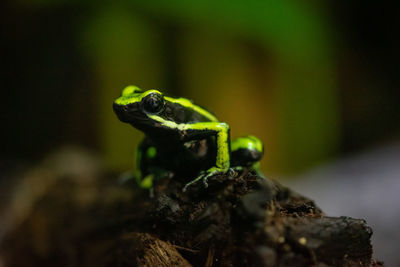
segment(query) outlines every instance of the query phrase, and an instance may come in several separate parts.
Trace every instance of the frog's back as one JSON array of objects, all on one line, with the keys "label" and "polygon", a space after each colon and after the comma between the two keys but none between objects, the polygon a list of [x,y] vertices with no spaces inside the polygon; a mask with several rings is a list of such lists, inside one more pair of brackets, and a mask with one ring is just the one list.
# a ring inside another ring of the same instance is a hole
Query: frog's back
[{"label": "frog's back", "polygon": [[176,121],[174,122],[183,123],[208,122],[218,122],[216,116],[206,109],[200,106],[195,104],[191,101],[185,98],[180,98],[164,97],[167,101],[165,112],[166,119]]}]

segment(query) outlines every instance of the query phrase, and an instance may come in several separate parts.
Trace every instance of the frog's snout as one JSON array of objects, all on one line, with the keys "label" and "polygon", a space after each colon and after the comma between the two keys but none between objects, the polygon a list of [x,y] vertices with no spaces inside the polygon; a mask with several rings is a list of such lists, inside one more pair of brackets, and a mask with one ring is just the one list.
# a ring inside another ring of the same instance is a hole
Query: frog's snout
[{"label": "frog's snout", "polygon": [[123,122],[129,122],[129,108],[125,105],[121,105],[114,103],[113,104],[113,109],[119,120]]}]

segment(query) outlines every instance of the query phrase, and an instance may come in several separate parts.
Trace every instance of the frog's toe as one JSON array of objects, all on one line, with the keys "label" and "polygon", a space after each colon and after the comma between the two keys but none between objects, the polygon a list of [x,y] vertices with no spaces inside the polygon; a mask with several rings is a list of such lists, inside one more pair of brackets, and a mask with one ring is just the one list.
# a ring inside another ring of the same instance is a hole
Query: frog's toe
[{"label": "frog's toe", "polygon": [[205,188],[209,187],[208,186],[208,184],[207,180],[208,182],[208,177],[204,177],[206,178],[203,178],[203,183]]},{"label": "frog's toe", "polygon": [[208,173],[204,171],[202,171],[197,178],[196,178],[185,185],[182,191],[185,192],[186,192],[189,187],[198,182],[202,180],[205,188],[209,187],[208,186],[208,178],[214,175],[214,173]]},{"label": "frog's toe", "polygon": [[204,175],[203,181],[204,187],[207,188],[208,186],[208,179],[216,174],[213,173],[211,173],[207,174],[205,177]]},{"label": "frog's toe", "polygon": [[198,181],[202,180],[205,188],[206,188],[209,186],[208,181],[208,179],[212,177],[217,175],[222,174],[229,172],[229,170],[223,170],[215,168],[212,168],[206,171],[202,171],[197,178],[196,178],[192,181],[186,184],[183,189],[183,192],[186,192],[187,188],[193,184],[198,182]]},{"label": "frog's toe", "polygon": [[235,168],[229,168],[227,173],[230,180],[231,179],[232,179],[236,177],[237,176],[237,172]]},{"label": "frog's toe", "polygon": [[215,176],[223,174],[227,174],[226,173],[230,176],[231,176],[231,172],[230,174],[231,169],[225,170],[218,169],[214,169],[212,170],[207,172],[207,175],[203,178],[203,182],[205,187],[208,187],[208,179]]},{"label": "frog's toe", "polygon": [[[200,174],[197,178],[191,181],[184,186],[182,190],[184,192],[186,192],[188,188],[189,187],[194,184],[201,180],[202,178],[203,180],[204,174]],[[207,185],[208,187],[208,184]]]},{"label": "frog's toe", "polygon": [[195,183],[199,181],[197,180],[193,180],[195,181],[192,181],[188,183],[183,187],[182,191],[184,192],[188,191],[186,190]]},{"label": "frog's toe", "polygon": [[188,188],[191,184],[192,183],[189,183],[185,184],[185,185],[182,190],[182,192],[186,192]]},{"label": "frog's toe", "polygon": [[189,187],[189,184],[187,184],[183,187],[182,192],[186,192],[188,187]]}]

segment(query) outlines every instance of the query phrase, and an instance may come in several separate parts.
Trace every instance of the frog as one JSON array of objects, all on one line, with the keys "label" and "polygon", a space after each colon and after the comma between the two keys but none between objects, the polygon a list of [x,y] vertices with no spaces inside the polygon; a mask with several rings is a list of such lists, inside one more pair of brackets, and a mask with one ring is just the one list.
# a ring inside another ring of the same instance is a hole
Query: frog
[{"label": "frog", "polygon": [[239,137],[230,142],[230,128],[228,124],[219,120],[213,113],[190,100],[182,97],[176,98],[165,95],[157,89],[144,90],[131,84],[123,89],[121,95],[113,103],[113,110],[120,121],[131,125],[146,135],[137,148],[137,168],[136,180],[141,188],[152,189],[157,177],[165,176],[194,177],[191,181],[187,182],[182,189],[184,192],[195,183],[203,181],[204,187],[208,187],[208,180],[212,177],[223,174],[231,174],[246,168],[251,168],[259,172],[259,164],[264,152],[263,142],[253,135]]}]

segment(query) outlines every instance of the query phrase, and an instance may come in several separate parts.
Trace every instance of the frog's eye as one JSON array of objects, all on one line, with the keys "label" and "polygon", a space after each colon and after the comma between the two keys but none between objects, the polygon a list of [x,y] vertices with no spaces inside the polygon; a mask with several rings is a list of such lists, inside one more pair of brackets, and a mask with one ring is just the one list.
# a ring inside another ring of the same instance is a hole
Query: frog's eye
[{"label": "frog's eye", "polygon": [[162,95],[156,93],[152,93],[148,95],[142,100],[144,110],[147,112],[152,113],[158,113],[163,109],[164,105],[164,100],[162,96]]}]

